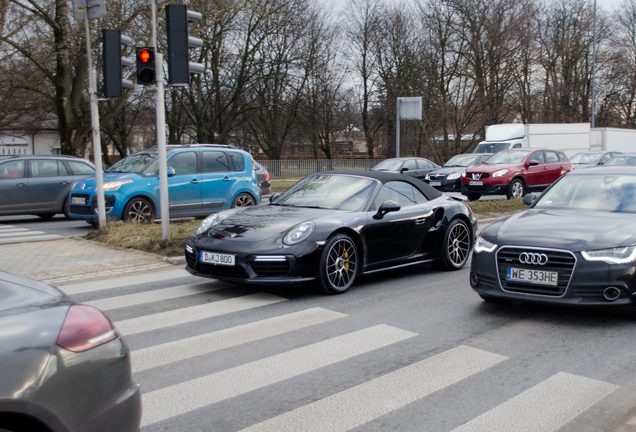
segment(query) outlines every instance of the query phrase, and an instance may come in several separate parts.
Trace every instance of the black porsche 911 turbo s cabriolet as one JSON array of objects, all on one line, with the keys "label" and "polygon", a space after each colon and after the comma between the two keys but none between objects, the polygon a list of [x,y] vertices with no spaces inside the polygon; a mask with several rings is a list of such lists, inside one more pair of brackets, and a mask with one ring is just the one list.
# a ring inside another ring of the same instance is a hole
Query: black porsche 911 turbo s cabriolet
[{"label": "black porsche 911 turbo s cabriolet", "polygon": [[213,214],[207,218],[186,245],[187,270],[192,274],[240,283],[281,284],[318,280],[323,291],[330,294],[343,293],[351,286],[358,275],[399,267],[427,262],[449,270],[459,270],[467,262],[477,230],[477,220],[468,206],[443,194],[419,180],[398,174],[367,171],[330,171],[317,173],[304,178],[281,195],[272,197],[270,205],[237,208]]},{"label": "black porsche 911 turbo s cabriolet", "polygon": [[481,232],[475,245],[471,265],[470,285],[485,301],[507,300],[579,306],[636,306],[636,166],[598,166],[570,172],[557,181],[538,198],[534,194],[525,196],[524,202],[533,201],[527,210],[491,224]]}]

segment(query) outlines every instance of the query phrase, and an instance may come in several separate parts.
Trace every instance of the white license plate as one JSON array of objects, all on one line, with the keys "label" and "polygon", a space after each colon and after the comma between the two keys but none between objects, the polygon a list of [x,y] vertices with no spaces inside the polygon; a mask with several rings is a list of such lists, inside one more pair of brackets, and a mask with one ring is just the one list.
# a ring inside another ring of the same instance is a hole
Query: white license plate
[{"label": "white license plate", "polygon": [[524,269],[508,267],[507,270],[506,280],[516,282],[535,284],[557,286],[558,284],[558,272]]},{"label": "white license plate", "polygon": [[469,185],[476,186],[483,186],[483,181],[469,181]]},{"label": "white license plate", "polygon": [[228,254],[224,254],[212,252],[200,251],[200,256],[199,258],[200,262],[211,264],[229,266],[235,266],[235,255]]},{"label": "white license plate", "polygon": [[73,197],[72,200],[72,204],[81,205],[86,205],[86,198],[82,197]]},{"label": "white license plate", "polygon": [[432,181],[428,184],[430,184],[430,186],[441,186],[442,182],[440,181]]}]

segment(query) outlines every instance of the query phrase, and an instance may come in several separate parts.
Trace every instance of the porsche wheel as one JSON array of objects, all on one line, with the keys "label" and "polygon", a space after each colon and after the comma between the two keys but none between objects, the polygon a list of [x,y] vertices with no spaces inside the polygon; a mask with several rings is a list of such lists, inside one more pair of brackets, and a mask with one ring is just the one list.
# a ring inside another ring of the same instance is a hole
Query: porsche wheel
[{"label": "porsche wheel", "polygon": [[460,219],[454,219],[447,229],[444,238],[441,263],[443,269],[450,270],[459,270],[466,264],[471,250],[471,232],[466,222]]},{"label": "porsche wheel", "polygon": [[355,280],[358,270],[359,257],[356,245],[350,237],[344,234],[339,234],[330,238],[323,249],[320,265],[320,286],[323,291],[328,294],[341,294],[348,290]]},{"label": "porsche wheel", "polygon": [[232,204],[232,208],[247,206],[253,206],[256,204],[254,198],[253,200],[252,196],[246,193],[240,193],[234,200]]},{"label": "porsche wheel", "polygon": [[126,205],[122,214],[122,219],[128,221],[139,223],[151,223],[154,219],[154,214],[153,209],[151,205],[146,199],[142,198],[132,198]]}]

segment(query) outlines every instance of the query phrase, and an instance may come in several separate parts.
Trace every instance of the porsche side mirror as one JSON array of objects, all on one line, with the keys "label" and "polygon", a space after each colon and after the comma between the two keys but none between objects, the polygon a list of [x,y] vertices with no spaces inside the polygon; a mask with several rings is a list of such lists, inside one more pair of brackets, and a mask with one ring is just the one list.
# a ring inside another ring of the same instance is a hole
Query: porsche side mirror
[{"label": "porsche side mirror", "polygon": [[383,218],[387,213],[391,212],[398,211],[402,208],[400,206],[397,202],[390,200],[388,200],[383,203],[380,207],[375,215],[373,215],[373,218],[378,220]]},{"label": "porsche side mirror", "polygon": [[534,193],[530,193],[530,194],[525,195],[522,200],[522,201],[525,205],[529,206],[536,201],[538,197]]},{"label": "porsche side mirror", "polygon": [[527,162],[527,166],[535,166],[539,165],[539,162],[535,160],[531,160]]},{"label": "porsche side mirror", "polygon": [[176,175],[176,172],[174,168],[170,167],[168,167],[167,171],[167,175],[168,177],[172,177]]},{"label": "porsche side mirror", "polygon": [[282,194],[278,193],[274,193],[274,194],[270,196],[269,201],[271,203],[272,203]]}]

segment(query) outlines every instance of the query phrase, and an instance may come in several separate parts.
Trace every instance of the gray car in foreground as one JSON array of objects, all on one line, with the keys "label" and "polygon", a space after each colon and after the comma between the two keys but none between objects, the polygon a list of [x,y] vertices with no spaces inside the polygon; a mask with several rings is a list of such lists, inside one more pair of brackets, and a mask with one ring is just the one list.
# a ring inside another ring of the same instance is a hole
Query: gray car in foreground
[{"label": "gray car in foreground", "polygon": [[141,399],[139,386],[132,381],[129,350],[112,323],[98,308],[76,303],[56,288],[0,271],[0,432],[138,432],[141,418]]}]

